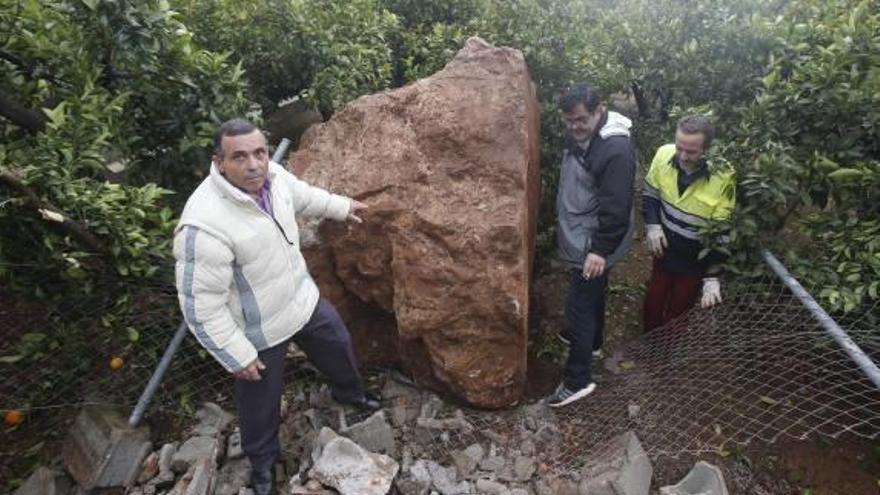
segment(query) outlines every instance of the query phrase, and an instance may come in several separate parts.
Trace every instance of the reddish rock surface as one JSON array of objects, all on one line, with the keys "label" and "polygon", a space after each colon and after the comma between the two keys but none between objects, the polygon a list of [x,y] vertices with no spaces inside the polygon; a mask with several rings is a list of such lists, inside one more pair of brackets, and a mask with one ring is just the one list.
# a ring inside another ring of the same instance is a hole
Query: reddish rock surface
[{"label": "reddish rock surface", "polygon": [[361,225],[324,222],[319,229],[320,244],[305,249],[310,269],[325,296],[336,304],[352,332],[359,355],[368,363],[401,366],[418,381],[478,407],[497,408],[518,402],[525,384],[529,295],[539,184],[539,110],[527,66],[520,51],[494,47],[474,37],[441,72],[402,88],[359,98],[337,113],[328,123],[311,128],[289,163],[296,174],[306,181],[350,196],[370,205]]}]

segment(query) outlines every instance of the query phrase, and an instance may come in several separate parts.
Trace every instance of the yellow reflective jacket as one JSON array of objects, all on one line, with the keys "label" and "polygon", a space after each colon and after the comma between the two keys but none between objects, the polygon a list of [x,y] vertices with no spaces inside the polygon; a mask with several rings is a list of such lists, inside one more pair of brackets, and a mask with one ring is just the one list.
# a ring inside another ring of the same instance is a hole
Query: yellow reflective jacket
[{"label": "yellow reflective jacket", "polygon": [[735,205],[735,176],[732,170],[704,172],[703,176],[695,179],[683,191],[679,191],[679,177],[681,170],[674,161],[676,145],[668,144],[658,148],[645,180],[643,203],[645,224],[662,224],[669,246],[662,262],[665,269],[674,273],[690,273],[703,272],[721,259],[718,254],[700,259],[699,254],[703,247],[698,229],[712,221],[729,220]]}]

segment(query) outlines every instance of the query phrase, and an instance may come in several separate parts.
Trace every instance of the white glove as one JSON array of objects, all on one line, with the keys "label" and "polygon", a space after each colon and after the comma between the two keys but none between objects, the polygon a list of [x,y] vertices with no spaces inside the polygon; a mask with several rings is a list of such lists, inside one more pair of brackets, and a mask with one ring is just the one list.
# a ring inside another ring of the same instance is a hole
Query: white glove
[{"label": "white glove", "polygon": [[659,258],[663,256],[664,250],[668,245],[662,226],[658,224],[646,224],[646,236],[649,250],[655,257]]},{"label": "white glove", "polygon": [[721,302],[722,302],[720,283],[717,278],[711,277],[713,278],[704,278],[703,283],[701,303],[701,308],[709,308]]}]

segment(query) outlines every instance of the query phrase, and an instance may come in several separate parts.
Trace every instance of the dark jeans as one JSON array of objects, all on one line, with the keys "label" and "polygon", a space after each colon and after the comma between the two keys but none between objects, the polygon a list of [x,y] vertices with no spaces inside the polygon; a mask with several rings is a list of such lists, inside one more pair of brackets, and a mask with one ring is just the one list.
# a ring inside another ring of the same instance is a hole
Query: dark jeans
[{"label": "dark jeans", "polygon": [[565,386],[573,391],[591,384],[592,351],[600,349],[602,345],[605,320],[605,306],[608,277],[607,270],[602,276],[589,279],[583,277],[581,269],[573,269],[565,309],[566,331],[571,343],[564,373]]},{"label": "dark jeans", "polygon": [[[243,450],[251,462],[256,477],[270,473],[281,452],[278,435],[285,360],[289,340],[258,353],[259,358],[267,368],[261,372],[262,379],[258,381],[235,380],[235,393],[239,416]],[[362,399],[364,392],[350,336],[347,329],[334,307],[321,297],[312,316],[305,326],[290,339],[305,352],[309,359],[329,380],[334,398],[341,401],[352,402]]]},{"label": "dark jeans", "polygon": [[665,324],[686,312],[694,303],[700,291],[703,273],[677,274],[668,272],[662,268],[661,262],[655,259],[652,274],[645,297],[643,314],[644,324],[644,331],[648,332]]}]

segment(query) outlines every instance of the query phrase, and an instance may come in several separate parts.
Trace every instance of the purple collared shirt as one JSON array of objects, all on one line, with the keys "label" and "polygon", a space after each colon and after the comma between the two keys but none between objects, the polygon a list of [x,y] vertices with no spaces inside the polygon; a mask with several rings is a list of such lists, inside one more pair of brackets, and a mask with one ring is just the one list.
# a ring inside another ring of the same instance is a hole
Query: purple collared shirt
[{"label": "purple collared shirt", "polygon": [[257,203],[260,208],[271,216],[275,217],[274,216],[271,199],[271,186],[270,181],[267,177],[262,187],[258,193]]}]

